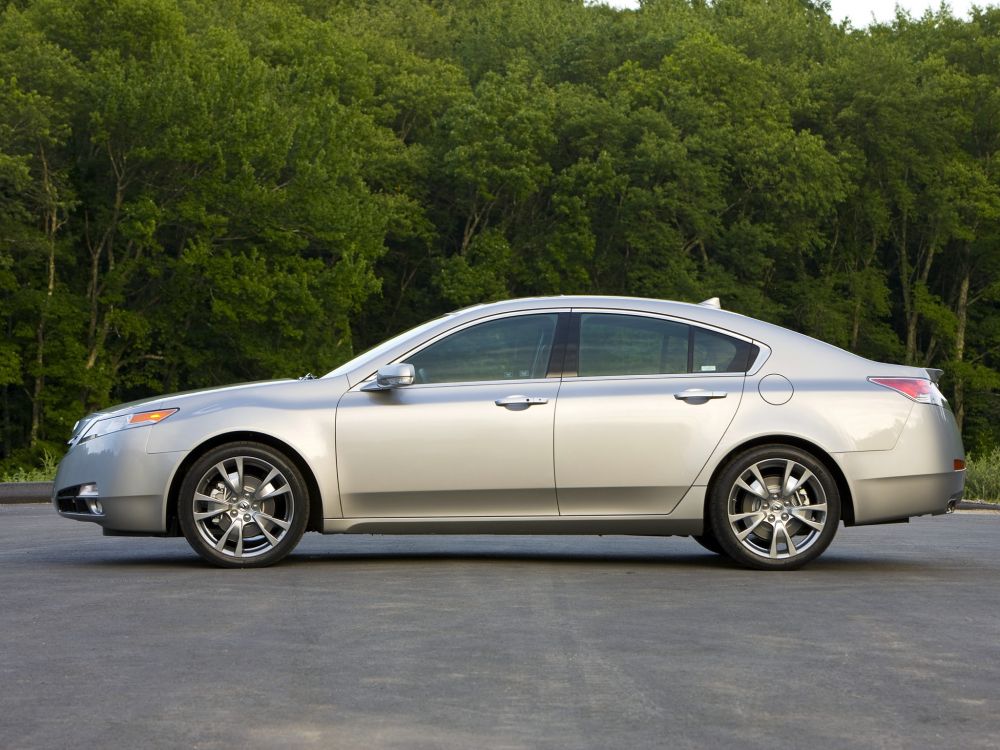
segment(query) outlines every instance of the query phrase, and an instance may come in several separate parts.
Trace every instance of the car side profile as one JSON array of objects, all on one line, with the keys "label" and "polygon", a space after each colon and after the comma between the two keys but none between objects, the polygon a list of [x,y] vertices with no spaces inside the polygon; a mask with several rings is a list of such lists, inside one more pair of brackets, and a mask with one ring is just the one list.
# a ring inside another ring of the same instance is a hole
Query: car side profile
[{"label": "car side profile", "polygon": [[158,397],[93,413],[77,422],[56,478],[53,503],[63,517],[98,523],[108,535],[183,536],[204,560],[222,567],[255,567],[276,563],[292,551],[305,531],[331,533],[684,535],[746,567],[790,570],[812,561],[828,547],[841,522],[848,526],[900,522],[912,516],[947,513],[963,495],[965,455],[953,413],[935,383],[940,371],[875,362],[781,327],[720,309],[716,299],[696,304],[620,297],[560,296],[485,304],[450,313],[387,341],[319,378],[252,383]]}]

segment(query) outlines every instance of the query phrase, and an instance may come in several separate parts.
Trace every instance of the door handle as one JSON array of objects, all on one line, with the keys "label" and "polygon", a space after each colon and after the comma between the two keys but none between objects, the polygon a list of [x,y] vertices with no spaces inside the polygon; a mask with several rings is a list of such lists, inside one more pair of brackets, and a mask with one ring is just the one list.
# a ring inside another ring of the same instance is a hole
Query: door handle
[{"label": "door handle", "polygon": [[511,395],[494,401],[496,405],[502,407],[525,407],[544,404],[548,404],[548,398],[542,397],[532,397],[521,395]]},{"label": "door handle", "polygon": [[728,395],[726,391],[710,391],[702,389],[688,389],[674,395],[675,399],[680,400],[703,400],[724,398]]}]

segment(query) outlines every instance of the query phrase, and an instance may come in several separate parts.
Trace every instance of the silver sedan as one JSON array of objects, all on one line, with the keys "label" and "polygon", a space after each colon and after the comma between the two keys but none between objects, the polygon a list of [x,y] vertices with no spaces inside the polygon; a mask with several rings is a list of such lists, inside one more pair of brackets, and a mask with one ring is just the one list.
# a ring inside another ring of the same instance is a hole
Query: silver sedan
[{"label": "silver sedan", "polygon": [[56,479],[53,502],[60,516],[98,523],[109,535],[183,536],[210,564],[250,568],[278,562],[294,548],[305,531],[334,533],[589,534],[685,535],[745,566],[761,569],[794,569],[818,557],[830,543],[841,521],[848,526],[906,521],[911,516],[946,513],[962,497],[965,453],[950,407],[935,384],[940,371],[871,361],[784,328],[720,309],[714,298],[699,305],[648,299],[568,296],[507,301],[456,311],[395,337],[320,378],[253,383],[160,397],[92,413],[77,423]]}]

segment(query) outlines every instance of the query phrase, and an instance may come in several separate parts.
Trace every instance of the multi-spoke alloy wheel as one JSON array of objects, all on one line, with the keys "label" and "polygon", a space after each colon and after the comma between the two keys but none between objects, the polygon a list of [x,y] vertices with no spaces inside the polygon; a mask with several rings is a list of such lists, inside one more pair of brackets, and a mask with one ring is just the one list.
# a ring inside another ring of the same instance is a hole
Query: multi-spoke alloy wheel
[{"label": "multi-spoke alloy wheel", "polygon": [[308,510],[305,485],[297,469],[286,457],[264,445],[252,443],[239,443],[222,446],[208,453],[192,466],[184,481],[179,498],[178,513],[182,529],[189,543],[202,557],[216,565],[231,567],[263,566],[276,563],[295,547],[305,528]]},{"label": "multi-spoke alloy wheel", "polygon": [[789,446],[771,445],[749,450],[730,461],[713,485],[710,512],[711,527],[724,551],[737,562],[760,569],[790,569],[798,567],[821,554],[833,538],[840,518],[840,503],[836,483],[827,468],[808,452]]}]

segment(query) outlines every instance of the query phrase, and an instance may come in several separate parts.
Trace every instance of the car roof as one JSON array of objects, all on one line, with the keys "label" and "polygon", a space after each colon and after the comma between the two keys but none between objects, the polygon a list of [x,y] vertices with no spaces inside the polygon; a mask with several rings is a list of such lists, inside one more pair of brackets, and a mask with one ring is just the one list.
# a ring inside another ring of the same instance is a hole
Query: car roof
[{"label": "car roof", "polygon": [[649,298],[601,295],[558,295],[550,296],[529,297],[475,305],[455,311],[449,315],[462,320],[473,319],[490,315],[537,309],[583,308],[602,309],[656,313],[696,321],[721,328],[748,337],[769,333],[773,335],[779,332],[792,333],[787,329],[737,313],[702,304]]}]

